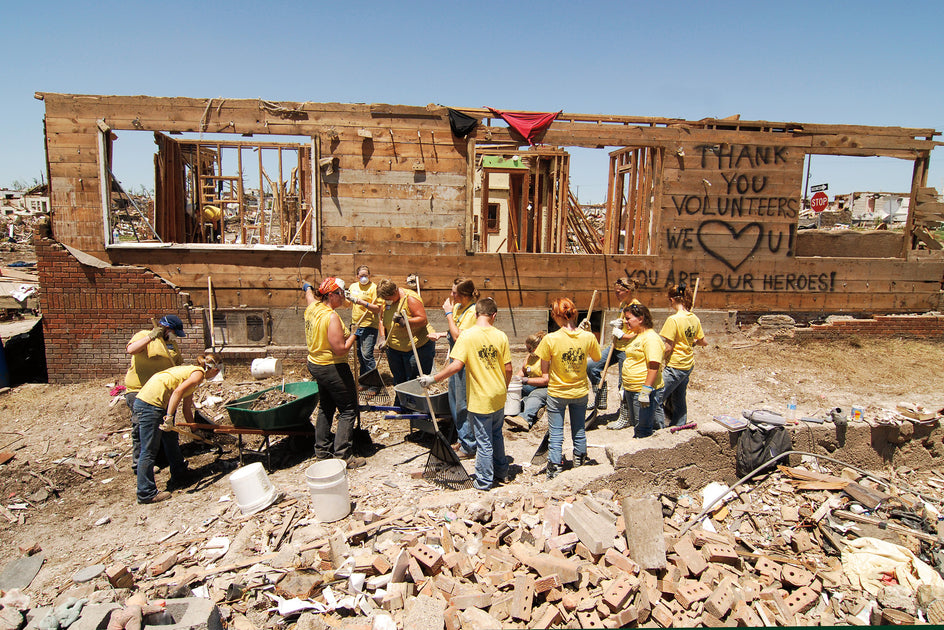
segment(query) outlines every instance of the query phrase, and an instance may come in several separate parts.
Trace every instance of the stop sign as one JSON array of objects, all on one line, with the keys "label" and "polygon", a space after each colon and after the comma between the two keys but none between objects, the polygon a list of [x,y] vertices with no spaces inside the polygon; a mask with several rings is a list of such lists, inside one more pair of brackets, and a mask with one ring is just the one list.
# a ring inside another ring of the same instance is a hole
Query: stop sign
[{"label": "stop sign", "polygon": [[812,209],[816,212],[821,212],[827,208],[828,204],[828,197],[826,193],[821,191],[815,193],[812,197],[810,203]]}]

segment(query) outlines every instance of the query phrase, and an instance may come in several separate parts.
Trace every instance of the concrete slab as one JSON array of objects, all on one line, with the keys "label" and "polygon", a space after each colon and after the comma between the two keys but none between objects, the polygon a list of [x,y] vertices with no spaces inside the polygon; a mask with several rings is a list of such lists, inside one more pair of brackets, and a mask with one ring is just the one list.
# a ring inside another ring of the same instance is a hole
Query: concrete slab
[{"label": "concrete slab", "polygon": [[[155,624],[156,615],[145,615],[143,629],[149,628],[153,630],[223,630],[223,625],[219,610],[213,602],[204,598],[192,597],[166,600],[166,613],[159,613],[165,623]],[[82,613],[78,620],[70,626],[70,630],[101,630],[106,627],[112,612],[122,608],[120,604],[114,603],[88,605],[82,609]],[[166,623],[167,615],[172,619],[174,623]]]},{"label": "concrete slab", "polygon": [[23,589],[27,588],[40,569],[44,561],[44,554],[39,553],[31,556],[24,556],[16,559],[7,564],[0,576],[0,591],[7,591],[13,589]]}]

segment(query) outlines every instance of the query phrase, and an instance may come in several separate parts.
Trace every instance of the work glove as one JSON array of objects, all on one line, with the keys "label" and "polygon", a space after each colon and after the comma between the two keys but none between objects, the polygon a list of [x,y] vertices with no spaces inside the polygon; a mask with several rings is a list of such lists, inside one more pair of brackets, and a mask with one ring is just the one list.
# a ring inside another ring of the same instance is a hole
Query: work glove
[{"label": "work glove", "polygon": [[405,325],[405,316],[402,312],[398,312],[394,314],[393,318],[393,322],[401,325]]},{"label": "work glove", "polygon": [[650,405],[650,396],[654,389],[652,386],[643,385],[641,390],[638,396],[638,400],[641,406],[645,408]]},{"label": "work glove", "polygon": [[591,324],[589,320],[585,319],[579,323],[578,327],[583,330],[590,331],[591,329]]},{"label": "work glove", "polygon": [[155,326],[148,335],[149,340],[154,340],[158,338],[163,336],[164,328],[160,326]]},{"label": "work glove", "polygon": [[614,319],[609,323],[611,327],[621,328],[623,327],[624,321],[621,319]]},{"label": "work glove", "polygon": [[616,340],[622,339],[625,335],[621,328],[615,326],[612,330],[612,335]]},{"label": "work glove", "polygon": [[343,293],[345,299],[350,302],[354,302],[355,298],[351,293],[349,290],[345,289]]},{"label": "work glove", "polygon": [[435,382],[435,378],[431,375],[419,376],[418,380],[419,384],[425,389],[430,388]]},{"label": "work glove", "polygon": [[302,287],[303,292],[307,292],[308,290],[312,288],[312,285],[307,282],[303,282]]},{"label": "work glove", "polygon": [[167,432],[172,431],[175,424],[174,415],[167,414],[163,417],[163,421],[159,428],[162,431]]}]

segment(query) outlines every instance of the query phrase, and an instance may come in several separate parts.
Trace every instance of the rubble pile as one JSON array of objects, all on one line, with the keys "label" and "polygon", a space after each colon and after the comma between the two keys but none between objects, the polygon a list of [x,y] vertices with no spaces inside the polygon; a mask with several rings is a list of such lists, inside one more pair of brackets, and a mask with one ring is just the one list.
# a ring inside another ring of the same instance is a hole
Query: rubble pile
[{"label": "rubble pile", "polygon": [[389,500],[365,490],[357,510],[337,527],[308,516],[308,493],[297,493],[259,513],[243,517],[232,501],[222,503],[217,515],[188,529],[162,537],[159,549],[117,550],[110,565],[98,567],[96,577],[61,594],[96,601],[122,601],[134,590],[151,598],[203,596],[218,605],[224,622],[235,628],[281,627],[294,622],[299,630],[315,628],[609,628],[656,624],[661,627],[943,623],[944,619],[944,582],[938,572],[944,559],[938,527],[944,472],[934,471],[920,481],[908,470],[893,470],[886,480],[848,467],[833,475],[812,461],[795,467],[785,466],[748,486],[708,485],[699,496],[618,497],[609,491],[558,497],[534,493],[515,498],[487,495],[445,506],[423,508]]}]

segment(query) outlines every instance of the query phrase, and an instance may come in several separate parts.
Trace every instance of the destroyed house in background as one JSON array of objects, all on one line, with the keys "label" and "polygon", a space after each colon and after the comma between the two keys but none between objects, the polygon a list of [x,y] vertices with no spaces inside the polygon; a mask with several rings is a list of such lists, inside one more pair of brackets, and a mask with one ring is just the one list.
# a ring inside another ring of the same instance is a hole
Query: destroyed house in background
[{"label": "destroyed house in background", "polygon": [[[608,289],[617,277],[629,275],[641,283],[640,300],[662,307],[667,286],[699,277],[698,307],[758,313],[787,312],[811,318],[829,314],[921,312],[940,307],[944,259],[927,235],[944,217],[926,177],[936,130],[711,119],[692,121],[668,118],[502,112],[490,109],[134,96],[101,96],[37,93],[44,104],[52,219],[50,233],[37,239],[50,378],[64,381],[123,370],[125,340],[161,309],[180,313],[196,343],[222,342],[229,352],[276,354],[302,345],[300,278],[351,277],[356,266],[366,263],[376,277],[402,281],[415,273],[426,305],[441,304],[457,276],[469,276],[510,315],[502,321],[513,342],[548,326],[547,304],[565,294],[585,309],[595,288],[604,291],[603,309],[617,307]],[[880,156],[906,160],[914,164],[905,232],[849,232],[840,239],[821,239],[815,230],[797,231],[805,159],[811,155]],[[116,201],[112,143],[129,133],[154,134],[155,208],[122,209]],[[570,189],[571,148],[594,148],[608,154],[606,207],[601,222],[583,208]],[[212,279],[214,323],[210,331],[208,277]],[[80,252],[103,267],[82,263],[70,252]],[[430,309],[432,325],[442,328],[439,309]],[[135,213],[142,224],[132,233],[126,225]],[[57,281],[55,271],[69,270],[69,282]],[[76,329],[83,331],[81,343],[67,342]]]}]

